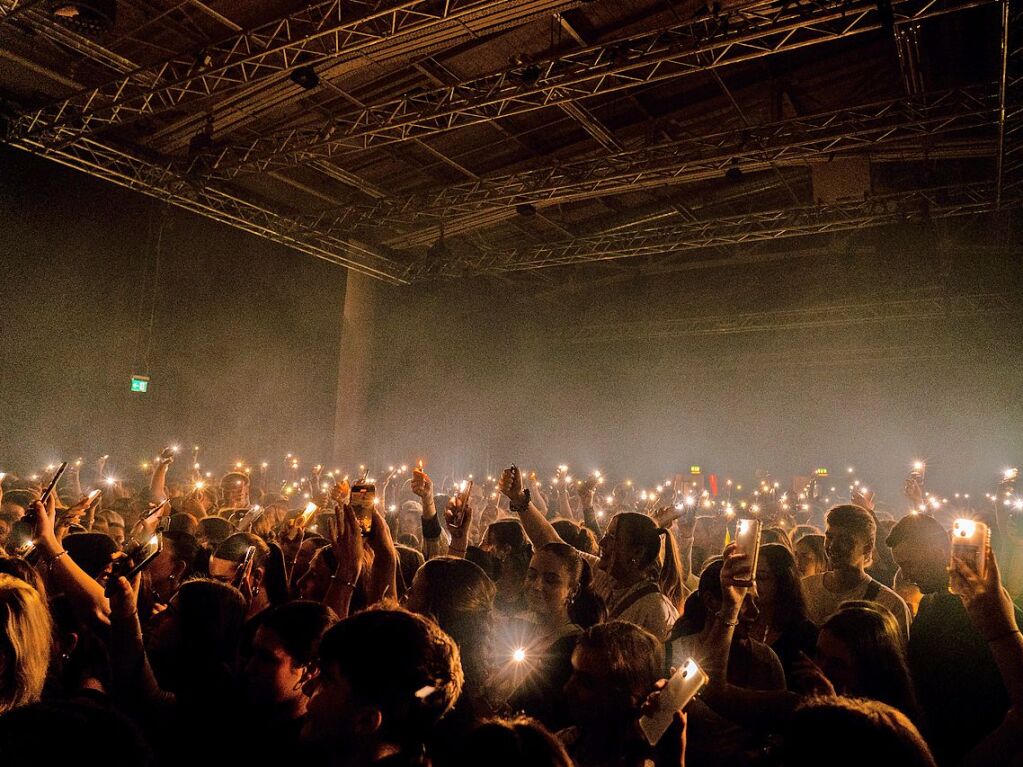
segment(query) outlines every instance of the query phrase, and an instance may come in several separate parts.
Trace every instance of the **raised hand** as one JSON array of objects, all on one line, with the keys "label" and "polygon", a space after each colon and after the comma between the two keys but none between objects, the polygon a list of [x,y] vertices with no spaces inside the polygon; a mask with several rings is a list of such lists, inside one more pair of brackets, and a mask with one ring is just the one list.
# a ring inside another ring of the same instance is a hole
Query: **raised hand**
[{"label": "raised hand", "polygon": [[341,508],[335,509],[335,518],[337,533],[333,546],[335,557],[338,564],[334,576],[344,584],[356,584],[361,574],[364,562],[363,539],[360,523],[354,511],[350,505],[346,504]]},{"label": "raised hand", "polygon": [[158,461],[159,465],[164,466],[169,466],[174,460],[175,450],[171,447],[165,447],[161,452]]},{"label": "raised hand", "polygon": [[432,481],[428,474],[420,467],[413,467],[412,474],[411,489],[414,494],[424,500],[427,498],[432,498],[434,494],[434,486]]},{"label": "raised hand", "polygon": [[872,512],[875,504],[875,492],[862,489],[855,489],[851,494],[851,503]]},{"label": "raised hand", "polygon": [[500,492],[513,503],[518,503],[524,500],[525,496],[522,483],[521,473],[515,465],[513,465],[502,472],[499,487]]},{"label": "raised hand", "polygon": [[737,615],[753,580],[750,555],[739,551],[736,543],[730,543],[723,552],[724,561],[720,577],[722,589],[723,610],[733,611]]},{"label": "raised hand", "polygon": [[983,636],[990,638],[1012,632],[1017,628],[1012,600],[1007,591],[1001,584],[1000,572],[994,553],[989,549],[986,555],[985,573],[982,578],[965,559],[954,557],[950,569],[950,591],[958,595],[963,603],[971,620]]},{"label": "raised hand", "polygon": [[923,485],[922,480],[918,474],[914,473],[905,480],[903,492],[906,497],[911,503],[914,509],[919,509],[924,503]]},{"label": "raised hand", "polygon": [[456,496],[450,500],[445,510],[444,517],[445,525],[452,538],[452,548],[458,549],[465,547],[456,545],[456,541],[465,541],[471,528],[473,519],[473,504],[469,501],[463,506],[460,497]]}]

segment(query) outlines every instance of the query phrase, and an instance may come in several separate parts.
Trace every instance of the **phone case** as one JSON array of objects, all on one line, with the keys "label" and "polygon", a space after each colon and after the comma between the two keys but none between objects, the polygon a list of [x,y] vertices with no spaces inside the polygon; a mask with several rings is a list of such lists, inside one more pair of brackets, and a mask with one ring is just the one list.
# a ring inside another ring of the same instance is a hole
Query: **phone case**
[{"label": "phone case", "polygon": [[990,544],[990,529],[985,523],[968,519],[956,519],[953,524],[951,553],[953,558],[957,557],[968,562],[980,578],[984,578],[986,573],[986,555],[987,549]]},{"label": "phone case", "polygon": [[657,744],[671,724],[675,712],[683,710],[709,680],[707,674],[690,658],[674,674],[660,694],[657,711],[650,715],[643,715],[638,722],[651,747]]},{"label": "phone case", "polygon": [[752,572],[755,574],[758,562],[762,524],[759,519],[749,519],[745,518],[737,520],[735,541],[740,551],[750,556]]}]

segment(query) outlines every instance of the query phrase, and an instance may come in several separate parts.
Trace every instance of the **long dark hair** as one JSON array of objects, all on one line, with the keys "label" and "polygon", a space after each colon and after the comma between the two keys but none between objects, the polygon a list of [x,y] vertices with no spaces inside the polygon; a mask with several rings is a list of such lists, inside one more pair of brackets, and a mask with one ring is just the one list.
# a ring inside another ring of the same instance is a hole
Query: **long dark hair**
[{"label": "long dark hair", "polygon": [[821,631],[827,631],[844,644],[854,659],[858,677],[857,689],[846,691],[847,695],[867,698],[889,704],[901,711],[914,721],[920,718],[910,675],[903,651],[900,630],[892,614],[884,607],[870,603],[848,602],[822,624]]},{"label": "long dark hair", "polygon": [[759,556],[765,560],[775,581],[775,593],[773,619],[774,629],[785,630],[800,624],[808,618],[807,608],[795,559],[791,550],[782,544],[770,543],[761,546]]},{"label": "long dark hair", "polygon": [[[674,538],[664,528],[659,528],[649,516],[635,512],[622,512],[616,515],[619,538],[624,537],[630,545],[639,547],[641,551],[640,565],[657,569],[657,580],[660,591],[676,607],[681,607],[685,593],[680,558]],[[659,563],[662,540],[664,544],[664,555],[663,562]]]},{"label": "long dark hair", "polygon": [[478,694],[490,676],[493,635],[494,605],[496,586],[479,566],[462,558],[442,556],[428,560],[420,569],[419,575],[426,583],[427,612],[458,646],[468,687]]},{"label": "long dark hair", "polygon": [[571,621],[584,629],[606,620],[606,607],[603,601],[594,591],[592,585],[592,575],[589,564],[572,545],[559,541],[546,543],[539,551],[556,557],[563,563],[568,571],[570,584],[573,593],[568,606],[568,614]]}]

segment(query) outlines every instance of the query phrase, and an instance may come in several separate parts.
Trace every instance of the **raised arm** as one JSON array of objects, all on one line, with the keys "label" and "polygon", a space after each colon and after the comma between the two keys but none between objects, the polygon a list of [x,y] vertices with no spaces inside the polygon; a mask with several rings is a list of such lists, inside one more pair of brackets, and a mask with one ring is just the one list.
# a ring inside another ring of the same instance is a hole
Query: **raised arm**
[{"label": "raised arm", "polygon": [[70,557],[59,541],[55,529],[56,518],[55,499],[51,494],[46,505],[36,500],[32,505],[35,526],[33,540],[43,560],[42,568],[47,582],[55,593],[60,592],[66,593],[80,614],[104,624],[109,623],[110,607],[100,584],[81,569]]},{"label": "raised arm", "polygon": [[419,465],[413,469],[413,475],[411,485],[412,492],[420,498],[422,510],[421,519],[422,519],[423,553],[427,560],[444,554],[446,550],[441,533],[441,524],[437,514],[434,498],[434,486],[431,479]]},{"label": "raised arm", "polygon": [[168,498],[166,487],[166,476],[170,465],[174,459],[174,452],[171,447],[166,447],[161,453],[157,462],[151,479],[150,488],[152,499],[158,503]]},{"label": "raised arm", "polygon": [[336,537],[332,544],[337,564],[323,601],[329,607],[342,619],[348,617],[352,598],[362,572],[364,561],[363,544],[361,530],[358,520],[350,505],[345,504],[343,508],[339,506],[335,507]]},{"label": "raised arm", "polygon": [[502,473],[499,487],[502,494],[508,498],[512,512],[517,514],[531,543],[534,548],[539,548],[548,543],[562,540],[551,524],[534,504],[530,501],[528,493],[523,489],[521,476],[517,467],[513,465]]}]

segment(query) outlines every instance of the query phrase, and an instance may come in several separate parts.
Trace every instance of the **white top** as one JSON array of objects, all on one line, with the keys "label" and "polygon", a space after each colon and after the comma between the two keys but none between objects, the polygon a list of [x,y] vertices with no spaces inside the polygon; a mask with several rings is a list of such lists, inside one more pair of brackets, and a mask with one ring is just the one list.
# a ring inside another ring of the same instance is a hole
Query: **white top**
[{"label": "white top", "polygon": [[[801,580],[809,618],[815,623],[820,625],[839,609],[843,602],[863,600],[872,580],[868,580],[853,589],[841,593],[832,592],[824,586],[824,573],[805,577]],[[895,618],[900,628],[904,642],[908,641],[910,624],[912,620],[911,613],[904,600],[896,592],[878,582],[879,589],[873,601],[888,609]]]},{"label": "white top", "polygon": [[[640,597],[614,618],[636,624],[650,632],[660,641],[665,641],[679,614],[677,608],[659,591]],[[604,600],[610,616],[614,614],[616,605],[626,602],[633,592],[644,587],[650,581],[641,581],[625,589],[614,589],[611,577],[598,567],[599,557],[582,552],[583,557],[589,562],[592,571],[594,591]]]}]

